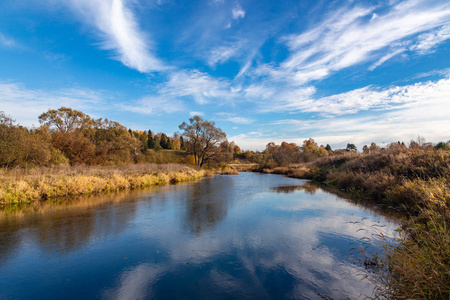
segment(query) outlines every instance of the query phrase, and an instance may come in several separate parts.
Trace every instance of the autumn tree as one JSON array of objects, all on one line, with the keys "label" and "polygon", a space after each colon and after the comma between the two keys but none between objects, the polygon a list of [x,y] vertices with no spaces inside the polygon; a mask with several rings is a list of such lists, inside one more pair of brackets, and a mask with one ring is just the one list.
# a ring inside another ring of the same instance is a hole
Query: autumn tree
[{"label": "autumn tree", "polygon": [[141,141],[127,131],[126,127],[117,122],[106,119],[100,119],[96,121],[95,143],[94,143],[97,159],[101,161],[101,163],[120,163],[129,162],[132,158],[136,163],[136,159],[140,152],[141,148]]},{"label": "autumn tree", "polygon": [[62,107],[56,110],[54,109],[50,109],[46,112],[41,114],[38,118],[40,124],[47,126],[52,129],[58,131],[62,133],[70,133],[78,129],[87,128],[92,126],[94,122],[89,116],[80,111],[65,107]]},{"label": "autumn tree", "polygon": [[172,144],[172,149],[175,150],[180,150],[181,146],[181,142],[180,137],[178,133],[174,133]]},{"label": "autumn tree", "polygon": [[301,148],[302,154],[302,160],[306,162],[312,161],[318,158],[319,157],[328,156],[328,151],[325,147],[321,146],[319,147],[317,143],[311,138],[307,139],[309,140],[304,140],[303,144]]},{"label": "autumn tree", "polygon": [[189,119],[189,123],[184,122],[178,127],[183,131],[182,134],[187,151],[192,154],[196,165],[202,166],[212,158],[218,155],[220,151],[219,147],[220,143],[226,140],[226,134],[221,129],[216,127],[214,122],[210,122],[205,120],[199,116],[195,116]]},{"label": "autumn tree", "polygon": [[362,149],[363,153],[367,154],[368,153],[370,152],[370,148],[366,145],[364,145]]},{"label": "autumn tree", "polygon": [[137,162],[137,158],[145,148],[146,138],[140,138],[143,133],[129,130],[125,127],[117,122],[111,121],[107,119],[93,119],[88,115],[80,111],[74,110],[70,108],[62,107],[58,109],[51,109],[39,116],[39,122],[45,127],[49,128],[51,132],[51,142],[54,148],[60,151],[64,156],[68,158],[71,164],[118,164],[132,161]]},{"label": "autumn tree", "polygon": [[14,124],[14,120],[8,116],[2,111],[0,111],[0,167],[7,167],[15,165],[24,155],[23,150],[23,134],[19,128]]},{"label": "autumn tree", "polygon": [[16,125],[14,121],[8,116],[4,112],[0,112],[0,167],[26,166],[47,165],[51,163],[56,163],[65,162],[64,158],[60,160],[52,158],[58,156],[58,153],[52,147],[50,141],[50,136],[47,128],[29,130],[24,127]]}]

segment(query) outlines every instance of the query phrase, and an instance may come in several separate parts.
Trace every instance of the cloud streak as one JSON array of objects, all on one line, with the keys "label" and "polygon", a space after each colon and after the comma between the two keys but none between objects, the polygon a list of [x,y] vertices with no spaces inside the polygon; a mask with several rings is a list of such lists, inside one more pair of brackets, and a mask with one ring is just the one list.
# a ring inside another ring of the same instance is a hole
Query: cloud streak
[{"label": "cloud streak", "polygon": [[185,110],[185,105],[181,100],[177,99],[169,99],[165,97],[146,96],[140,99],[131,102],[126,104],[122,103],[116,105],[118,110],[123,110],[141,114],[152,115],[165,114],[169,114]]},{"label": "cloud streak", "polygon": [[1,33],[0,34],[0,46],[2,46],[6,48],[18,48],[19,46],[19,45],[14,39],[7,37]]},{"label": "cloud streak", "polygon": [[[331,14],[313,28],[300,34],[287,36],[281,39],[287,46],[290,52],[289,57],[277,67],[269,64],[261,65],[253,74],[257,76],[266,76],[273,80],[282,81],[289,77],[291,84],[300,85],[325,78],[336,72],[345,68],[377,59],[378,61],[371,68],[377,67],[394,56],[404,51],[404,43],[409,44],[417,38],[417,34],[432,31],[426,35],[422,35],[417,46],[410,49],[422,54],[426,50],[442,42],[448,38],[448,26],[441,27],[450,22],[450,3],[435,4],[419,1],[404,1],[390,8],[387,13],[375,13],[378,7],[342,7]],[[395,46],[387,56],[383,50]]]},{"label": "cloud streak", "polygon": [[152,53],[149,41],[143,31],[140,30],[135,17],[132,11],[127,5],[130,1],[122,0],[71,0],[70,3],[83,18],[85,22],[96,28],[102,41],[100,44],[102,49],[114,51],[115,55],[114,58],[120,61],[126,66],[144,73],[167,70],[169,68]]},{"label": "cloud streak", "polygon": [[218,105],[218,101],[229,100],[234,97],[233,93],[230,89],[230,84],[228,81],[215,78],[206,73],[201,72],[197,70],[191,70],[189,71],[182,71],[172,72],[168,81],[161,86],[159,90],[159,94],[174,97],[190,97],[195,100],[196,103],[203,105],[213,101]]}]

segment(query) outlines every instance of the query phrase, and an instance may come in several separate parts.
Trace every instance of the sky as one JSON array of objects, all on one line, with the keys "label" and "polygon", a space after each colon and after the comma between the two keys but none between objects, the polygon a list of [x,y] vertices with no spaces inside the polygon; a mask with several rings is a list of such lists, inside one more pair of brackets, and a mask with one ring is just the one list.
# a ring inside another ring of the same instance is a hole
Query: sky
[{"label": "sky", "polygon": [[349,142],[360,148],[373,142],[382,146],[394,142],[415,140],[420,136],[433,143],[450,140],[450,2],[446,0],[325,1],[295,0],[191,0],[187,1],[165,0],[0,0],[0,109],[24,126],[39,126],[38,117],[42,112],[64,106],[83,111],[95,118],[108,118],[134,130],[149,130],[173,134],[181,123],[196,115],[215,122],[227,135],[229,141],[233,141],[244,150],[263,150],[268,143],[294,142],[301,145],[304,139],[313,138],[319,144],[330,144],[333,149],[344,148]]}]

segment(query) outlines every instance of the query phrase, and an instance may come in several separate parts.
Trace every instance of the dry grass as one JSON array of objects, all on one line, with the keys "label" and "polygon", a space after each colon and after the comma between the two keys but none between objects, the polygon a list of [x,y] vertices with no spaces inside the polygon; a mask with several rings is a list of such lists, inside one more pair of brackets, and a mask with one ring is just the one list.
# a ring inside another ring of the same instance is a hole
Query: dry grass
[{"label": "dry grass", "polygon": [[397,244],[386,244],[385,259],[381,261],[384,267],[379,273],[379,282],[383,283],[377,290],[379,295],[389,299],[450,299],[450,224],[449,211],[435,206],[422,209],[420,214],[410,219],[405,225]]},{"label": "dry grass", "polygon": [[108,166],[78,166],[74,167],[66,166],[45,168],[0,170],[0,204],[27,203],[33,201],[59,197],[95,194],[113,192],[124,190],[135,189],[159,185],[196,180],[211,174],[213,172],[183,165],[169,164],[160,165],[156,164],[138,164],[134,165]]}]

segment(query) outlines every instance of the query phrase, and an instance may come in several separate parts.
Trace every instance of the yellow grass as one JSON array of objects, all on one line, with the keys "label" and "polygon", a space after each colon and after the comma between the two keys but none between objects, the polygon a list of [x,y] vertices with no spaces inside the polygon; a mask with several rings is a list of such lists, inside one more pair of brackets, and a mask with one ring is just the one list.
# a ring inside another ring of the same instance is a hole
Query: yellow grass
[{"label": "yellow grass", "polygon": [[152,164],[139,164],[135,165],[111,166],[80,166],[72,167],[68,166],[45,168],[0,170],[0,204],[25,203],[52,198],[104,193],[143,188],[158,185],[196,180],[212,174],[208,171],[183,165],[169,164],[162,165]]}]

